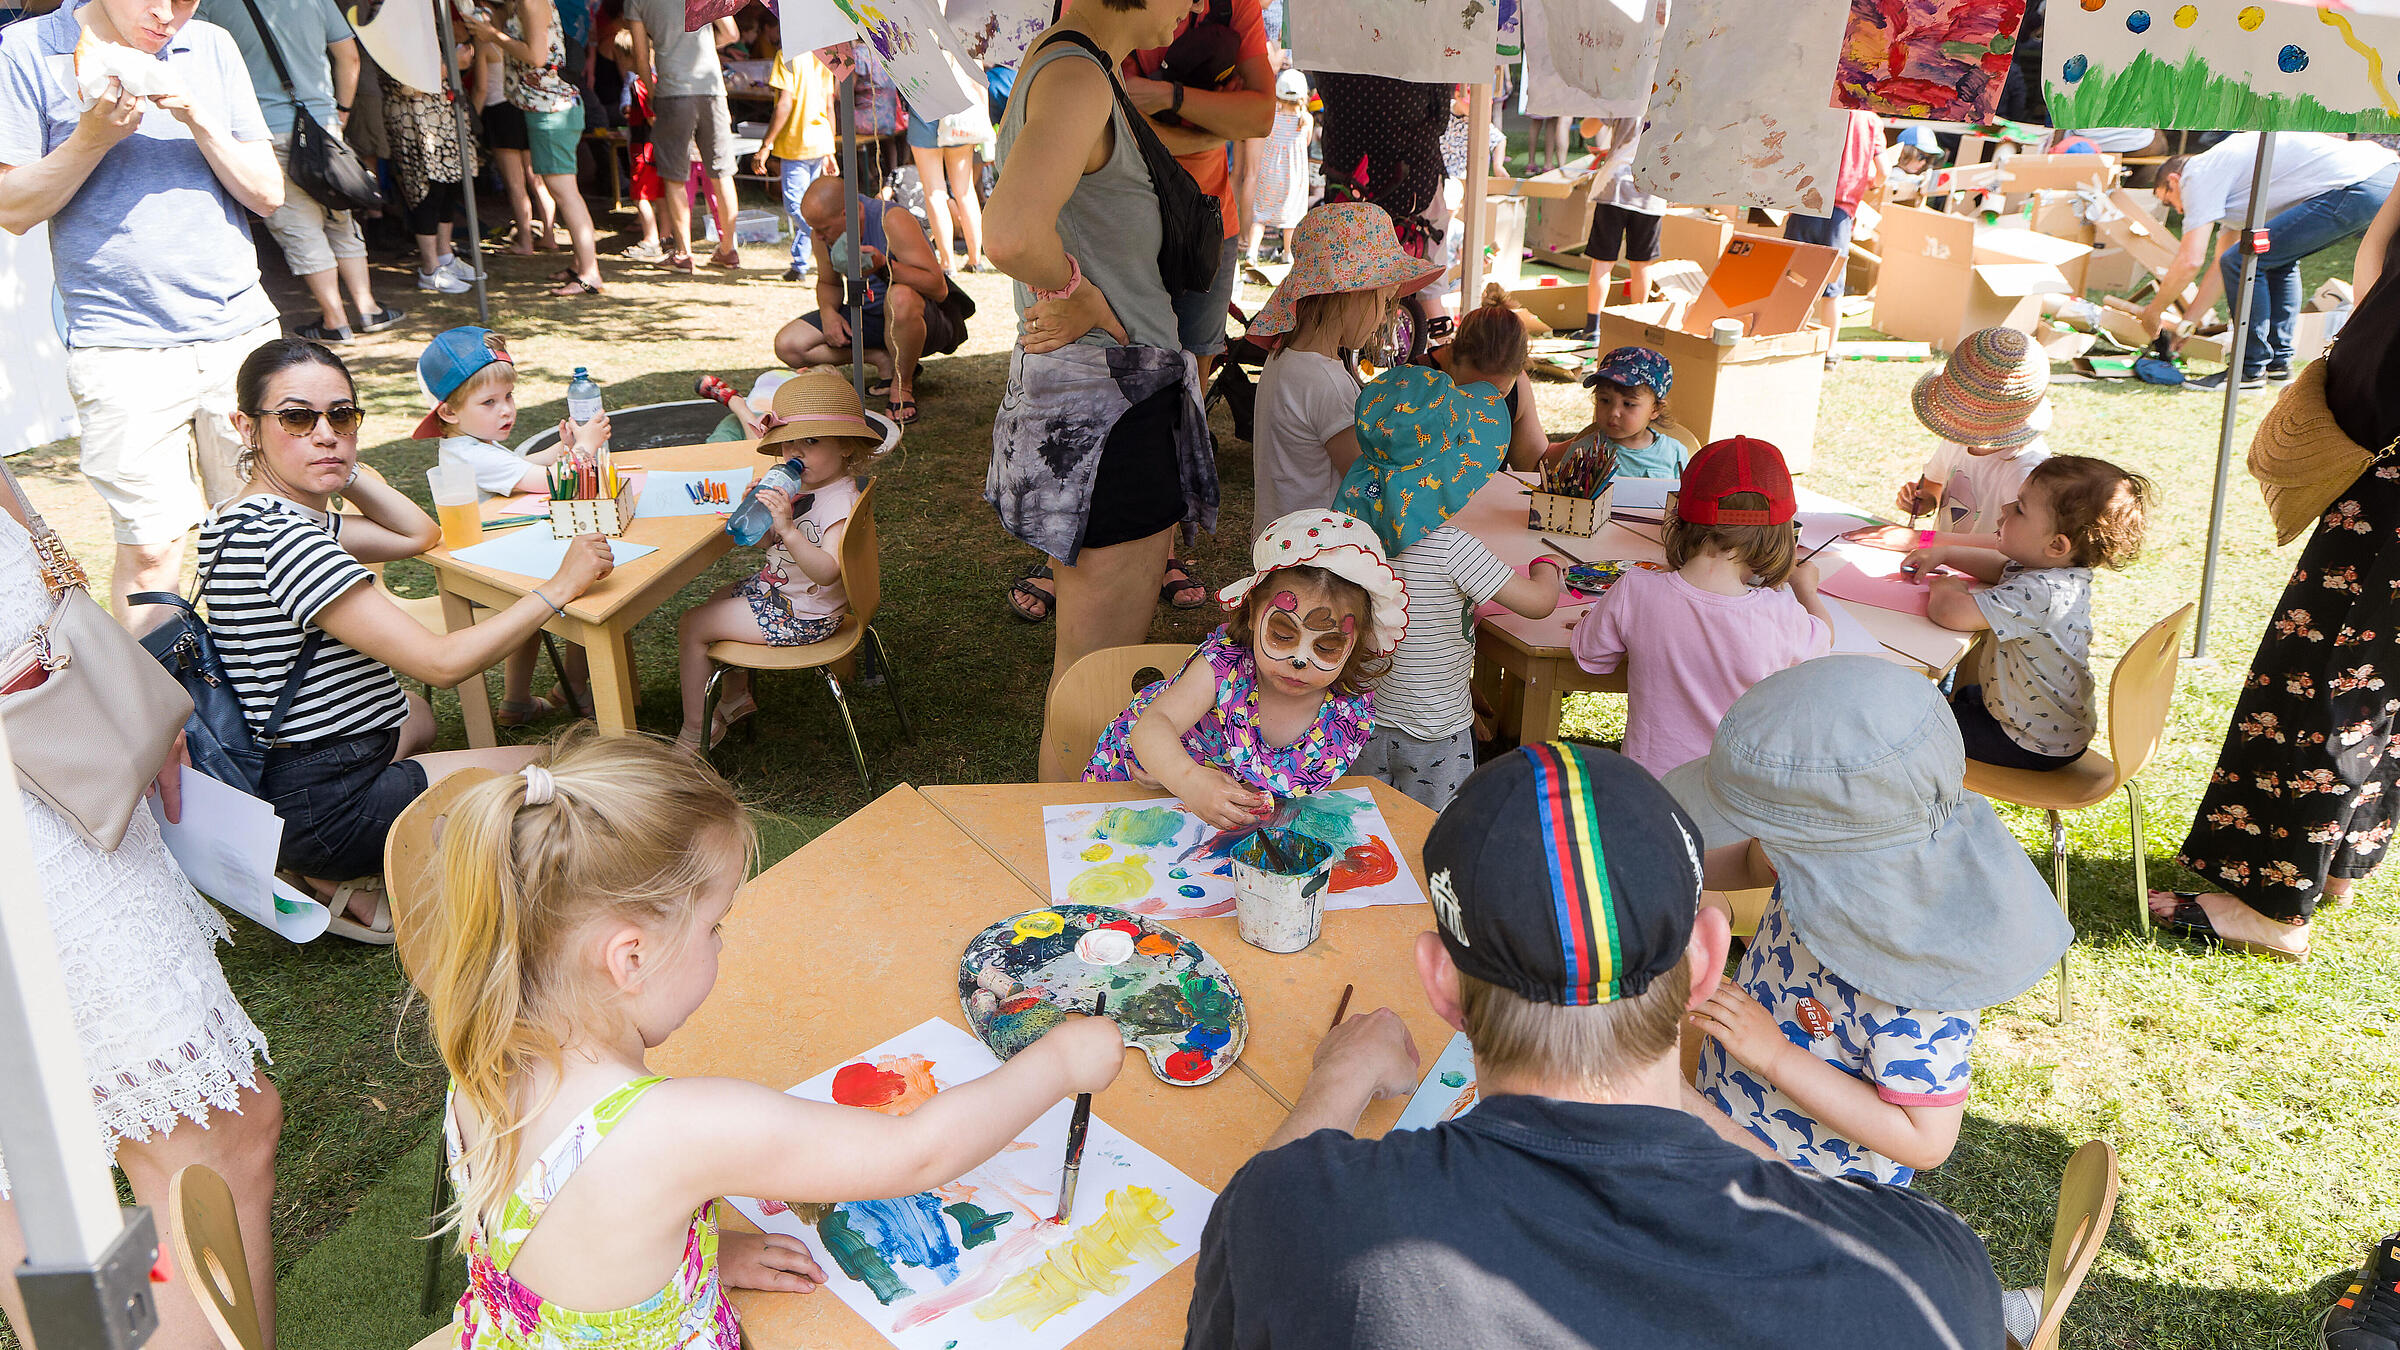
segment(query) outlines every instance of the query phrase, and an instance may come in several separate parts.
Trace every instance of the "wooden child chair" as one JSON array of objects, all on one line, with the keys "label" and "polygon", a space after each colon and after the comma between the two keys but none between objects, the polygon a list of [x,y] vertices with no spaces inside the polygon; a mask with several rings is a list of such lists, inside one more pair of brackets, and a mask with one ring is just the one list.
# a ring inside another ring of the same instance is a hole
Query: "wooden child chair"
[{"label": "wooden child chair", "polygon": [[[844,530],[838,561],[849,608],[835,634],[821,642],[791,648],[723,640],[710,644],[706,652],[714,664],[705,693],[702,727],[713,728],[725,666],[757,672],[815,669],[821,674],[839,712],[863,787],[873,790],[847,694],[834,668],[855,671],[853,660],[863,642],[872,642],[874,656],[891,697],[904,741],[915,741],[901,699],[897,670],[873,621],[880,604],[880,563],[873,509],[874,479],[868,478]],[[745,721],[746,735],[755,736],[755,720]]]},{"label": "wooden child chair", "polygon": [[178,1170],[170,1180],[169,1207],[173,1215],[169,1243],[177,1274],[191,1289],[206,1320],[226,1350],[264,1350],[266,1345],[231,1188],[217,1172],[202,1164],[190,1164]]},{"label": "wooden child chair", "polygon": [[2062,1176],[2042,1295],[2042,1316],[2032,1340],[2021,1344],[2011,1338],[2010,1345],[2018,1350],[2057,1350],[2064,1314],[2096,1259],[2113,1216],[2121,1179],[2113,1147],[2104,1140],[2092,1140],[2076,1149]]},{"label": "wooden child chair", "polygon": [[[2136,779],[2163,742],[2176,686],[2181,635],[2195,607],[2188,603],[2157,622],[2130,646],[2113,671],[2107,696],[2109,755],[2090,748],[2075,762],[2053,771],[2013,769],[1967,760],[1964,787],[1989,798],[2046,810],[2050,832],[2053,887],[2063,911],[2068,909],[2067,841],[2061,813],[2089,808],[2108,799],[2121,788],[2127,796],[2133,857],[2135,906],[2143,932],[2149,932],[2143,800]],[[2062,955],[2059,972],[2058,1014],[2062,1024],[2071,1012],[2067,959]]]},{"label": "wooden child chair", "polygon": [[1134,693],[1155,680],[1175,676],[1197,648],[1191,643],[1157,643],[1113,647],[1089,653],[1072,665],[1048,695],[1039,757],[1038,782],[1070,782],[1078,780],[1094,752],[1101,732],[1128,706]]}]

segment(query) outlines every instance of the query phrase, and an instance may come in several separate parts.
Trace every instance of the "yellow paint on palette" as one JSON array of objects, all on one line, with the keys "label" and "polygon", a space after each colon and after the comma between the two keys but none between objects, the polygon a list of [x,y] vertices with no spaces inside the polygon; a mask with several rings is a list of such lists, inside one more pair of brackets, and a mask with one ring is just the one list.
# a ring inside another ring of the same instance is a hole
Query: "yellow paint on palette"
[{"label": "yellow paint on palette", "polygon": [[1129,1282],[1120,1269],[1141,1258],[1164,1270],[1172,1266],[1175,1242],[1164,1235],[1161,1225],[1175,1210],[1148,1187],[1130,1185],[1108,1193],[1103,1216],[1083,1226],[1034,1265],[1008,1278],[1000,1287],[973,1306],[978,1318],[991,1322],[1014,1315],[1027,1331],[1070,1309],[1090,1293],[1115,1294]]},{"label": "yellow paint on palette", "polygon": [[1029,913],[1017,919],[1013,927],[1016,943],[1055,936],[1064,930],[1066,920],[1054,911],[1043,910]]},{"label": "yellow paint on palette", "polygon": [[2244,31],[2255,31],[2262,23],[2266,13],[2260,5],[2249,5],[2241,9],[2237,16],[2237,22]]},{"label": "yellow paint on palette", "polygon": [[2197,6],[2186,4],[2175,10],[2173,14],[2173,21],[2178,28],[2190,28],[2199,16]]}]

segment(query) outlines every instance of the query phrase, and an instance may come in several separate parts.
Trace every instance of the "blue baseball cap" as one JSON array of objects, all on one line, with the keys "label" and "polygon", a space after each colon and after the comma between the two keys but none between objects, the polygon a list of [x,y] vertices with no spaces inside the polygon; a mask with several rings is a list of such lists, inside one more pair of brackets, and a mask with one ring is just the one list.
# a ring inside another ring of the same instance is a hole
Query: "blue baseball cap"
[{"label": "blue baseball cap", "polygon": [[[486,328],[466,326],[444,331],[429,343],[417,361],[417,373],[430,405],[445,401],[477,372],[498,361],[514,364],[506,349],[504,339]],[[430,410],[415,432],[418,439],[437,439],[444,433],[438,415]]]},{"label": "blue baseball cap", "polygon": [[1668,395],[1673,379],[1672,365],[1664,355],[1650,348],[1629,345],[1616,348],[1607,353],[1581,384],[1591,388],[1603,380],[1628,388],[1643,386],[1649,387],[1657,398],[1663,399]]}]

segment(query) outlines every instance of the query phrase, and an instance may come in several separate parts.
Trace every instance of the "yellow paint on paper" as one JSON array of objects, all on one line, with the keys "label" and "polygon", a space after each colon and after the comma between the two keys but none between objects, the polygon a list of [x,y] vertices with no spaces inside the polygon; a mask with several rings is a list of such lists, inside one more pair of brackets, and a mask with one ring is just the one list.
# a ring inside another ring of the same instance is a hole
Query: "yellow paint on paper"
[{"label": "yellow paint on paper", "polygon": [[2237,17],[2238,24],[2245,31],[2255,31],[2263,22],[2266,13],[2260,5],[2248,5],[2239,11]]},{"label": "yellow paint on paper", "polygon": [[1112,847],[1105,843],[1096,843],[1081,852],[1080,856],[1084,861],[1096,863],[1108,859],[1113,853]]},{"label": "yellow paint on paper", "polygon": [[1141,1258],[1163,1269],[1173,1266],[1172,1252],[1178,1244],[1164,1235],[1162,1225],[1175,1211],[1151,1189],[1133,1184],[1108,1193],[1104,1215],[1079,1229],[1036,1264],[1010,1277],[996,1290],[973,1306],[978,1317],[991,1322],[1013,1315],[1030,1331],[1095,1293],[1114,1295],[1129,1282],[1120,1269]]},{"label": "yellow paint on paper", "polygon": [[2387,114],[2400,118],[2400,102],[2386,85],[2383,72],[2383,59],[2380,50],[2357,38],[2347,16],[2329,9],[2320,9],[2316,12],[2322,22],[2337,29],[2347,46],[2367,60],[2369,84],[2375,88]]},{"label": "yellow paint on paper", "polygon": [[1079,874],[1070,881],[1067,888],[1070,899],[1080,904],[1106,906],[1118,906],[1148,894],[1153,884],[1146,854],[1128,854],[1112,861],[1104,862]]}]

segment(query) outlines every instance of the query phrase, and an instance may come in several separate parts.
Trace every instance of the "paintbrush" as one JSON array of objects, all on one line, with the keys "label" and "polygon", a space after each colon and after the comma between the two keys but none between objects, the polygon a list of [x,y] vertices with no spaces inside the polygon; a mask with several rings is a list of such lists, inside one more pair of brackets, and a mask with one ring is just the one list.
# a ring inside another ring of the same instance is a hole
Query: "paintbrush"
[{"label": "paintbrush", "polygon": [[1331,1027],[1336,1028],[1341,1024],[1354,991],[1354,984],[1346,983],[1345,987],[1332,1020]]},{"label": "paintbrush", "polygon": [[1547,536],[1543,536],[1542,541],[1546,546],[1575,563],[1585,565],[1589,565],[1588,561],[1568,550]]},{"label": "paintbrush", "polygon": [[[1079,1174],[1080,1162],[1088,1131],[1091,1103],[1091,1093],[1078,1094],[1068,1130],[1065,1164],[1060,1187],[1060,1202],[1054,1223],[1064,1226],[1070,1218]],[[1097,1018],[1104,1015],[1107,995],[1104,991],[1096,995],[1092,1015]]]}]

